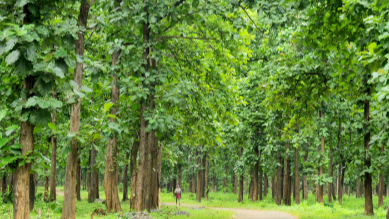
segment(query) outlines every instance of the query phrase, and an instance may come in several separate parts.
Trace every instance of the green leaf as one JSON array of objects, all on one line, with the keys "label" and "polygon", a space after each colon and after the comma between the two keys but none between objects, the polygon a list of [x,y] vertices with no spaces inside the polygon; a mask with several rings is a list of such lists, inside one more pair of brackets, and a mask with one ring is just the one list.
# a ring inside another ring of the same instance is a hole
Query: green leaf
[{"label": "green leaf", "polygon": [[104,111],[103,109],[104,113],[109,111],[110,109],[114,104],[112,103],[105,103],[104,106]]},{"label": "green leaf", "polygon": [[85,86],[82,86],[81,90],[87,93],[91,93],[93,90]]},{"label": "green leaf", "polygon": [[28,3],[27,0],[17,0],[16,5],[15,3],[15,7],[20,7],[20,8],[27,4]]},{"label": "green leaf", "polygon": [[384,33],[378,37],[379,40],[383,40],[384,39],[389,38],[389,33],[387,32]]},{"label": "green leaf", "polygon": [[2,148],[5,144],[9,142],[9,139],[7,138],[0,138],[0,148]]},{"label": "green leaf", "polygon": [[14,63],[19,59],[20,53],[18,50],[15,50],[9,54],[6,58],[5,60],[8,65],[10,65]]},{"label": "green leaf", "polygon": [[70,84],[73,88],[74,89],[78,89],[78,85],[74,80],[70,80],[69,84],[70,82]]},{"label": "green leaf", "polygon": [[11,126],[6,128],[6,134],[5,132],[6,136],[8,136],[14,132],[14,131],[18,130],[19,126],[15,125],[13,125]]},{"label": "green leaf", "polygon": [[57,131],[57,128],[55,124],[53,123],[48,123],[48,126],[51,130],[56,131]]},{"label": "green leaf", "polygon": [[17,38],[13,38],[13,39],[7,41],[6,44],[4,44],[0,45],[0,55],[1,55],[8,52],[9,51],[14,47],[17,41]]},{"label": "green leaf", "polygon": [[26,76],[32,69],[32,66],[30,62],[26,60],[22,55],[18,60],[15,67],[15,72],[22,76]]},{"label": "green leaf", "polygon": [[374,42],[370,44],[369,43],[368,49],[370,53],[374,55],[374,50],[377,46],[378,45]]},{"label": "green leaf", "polygon": [[7,114],[7,110],[5,109],[1,111],[0,112],[0,121],[5,118],[5,117]]},{"label": "green leaf", "polygon": [[25,105],[26,108],[33,107],[31,106],[36,106],[37,104],[37,97],[35,96],[31,97],[27,100],[27,101]]}]

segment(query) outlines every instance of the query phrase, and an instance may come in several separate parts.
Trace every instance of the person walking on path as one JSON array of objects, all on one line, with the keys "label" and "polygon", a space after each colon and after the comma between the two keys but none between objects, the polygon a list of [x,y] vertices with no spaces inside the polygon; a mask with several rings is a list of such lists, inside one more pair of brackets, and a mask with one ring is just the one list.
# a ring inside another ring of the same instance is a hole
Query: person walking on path
[{"label": "person walking on path", "polygon": [[176,206],[177,204],[177,200],[179,205],[180,205],[180,200],[182,191],[179,185],[177,185],[175,191],[174,189],[174,193],[176,197]]}]

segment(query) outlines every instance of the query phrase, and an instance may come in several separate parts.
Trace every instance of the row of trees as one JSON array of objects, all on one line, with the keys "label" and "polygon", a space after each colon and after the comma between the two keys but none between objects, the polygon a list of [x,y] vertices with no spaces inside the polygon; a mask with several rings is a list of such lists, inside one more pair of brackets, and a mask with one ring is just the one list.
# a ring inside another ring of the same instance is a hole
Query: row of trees
[{"label": "row of trees", "polygon": [[[387,81],[388,67],[386,53],[389,34],[387,23],[387,1],[314,0],[310,1],[281,0],[272,2],[260,1],[173,0],[155,1],[102,1],[86,0],[78,1],[18,0],[8,1],[0,6],[0,25],[3,29],[0,47],[1,100],[0,127],[1,175],[13,179],[11,192],[14,197],[14,218],[28,218],[34,194],[26,192],[25,188],[33,188],[33,175],[46,176],[46,191],[49,182],[47,169],[51,166],[50,179],[58,178],[56,167],[66,166],[64,199],[62,218],[75,218],[75,202],[80,190],[83,170],[89,186],[89,202],[97,198],[99,176],[104,176],[104,189],[108,211],[120,211],[118,173],[124,170],[124,192],[130,187],[131,208],[138,211],[158,207],[158,190],[164,182],[169,188],[177,182],[197,192],[197,201],[207,197],[208,192],[228,185],[228,175],[233,175],[234,190],[239,193],[238,201],[243,201],[243,187],[248,188],[253,201],[259,200],[270,184],[276,204],[290,205],[292,192],[298,205],[301,193],[307,199],[309,187],[315,192],[317,202],[324,203],[324,184],[328,187],[328,202],[336,197],[341,204],[344,187],[352,188],[360,197],[363,184],[366,215],[373,215],[373,185],[378,185],[379,205],[383,205],[384,180],[387,174],[387,99],[389,92]],[[50,200],[55,200],[55,180],[50,180]],[[98,168],[105,167],[104,175]]]}]

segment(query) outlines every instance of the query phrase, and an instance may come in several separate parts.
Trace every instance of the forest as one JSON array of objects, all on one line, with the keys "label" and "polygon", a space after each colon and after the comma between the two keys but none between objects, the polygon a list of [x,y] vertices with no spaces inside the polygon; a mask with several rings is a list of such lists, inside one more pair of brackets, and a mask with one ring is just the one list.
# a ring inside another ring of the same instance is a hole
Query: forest
[{"label": "forest", "polygon": [[[80,0],[0,0],[0,219],[26,219],[51,218],[61,219],[118,218],[169,219],[192,218],[269,218],[389,218],[389,56],[389,0]],[[174,194],[179,186],[182,192],[179,206]]]}]

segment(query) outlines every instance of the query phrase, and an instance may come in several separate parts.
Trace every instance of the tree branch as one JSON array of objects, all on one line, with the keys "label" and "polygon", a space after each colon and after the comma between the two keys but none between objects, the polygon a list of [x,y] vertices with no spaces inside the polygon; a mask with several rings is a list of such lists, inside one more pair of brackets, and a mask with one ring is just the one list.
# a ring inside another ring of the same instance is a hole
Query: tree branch
[{"label": "tree branch", "polygon": [[191,39],[206,40],[216,40],[216,38],[212,38],[200,37],[191,37],[175,36],[162,36],[154,40],[154,42],[157,41],[161,41],[162,39],[171,38],[186,39]]}]

